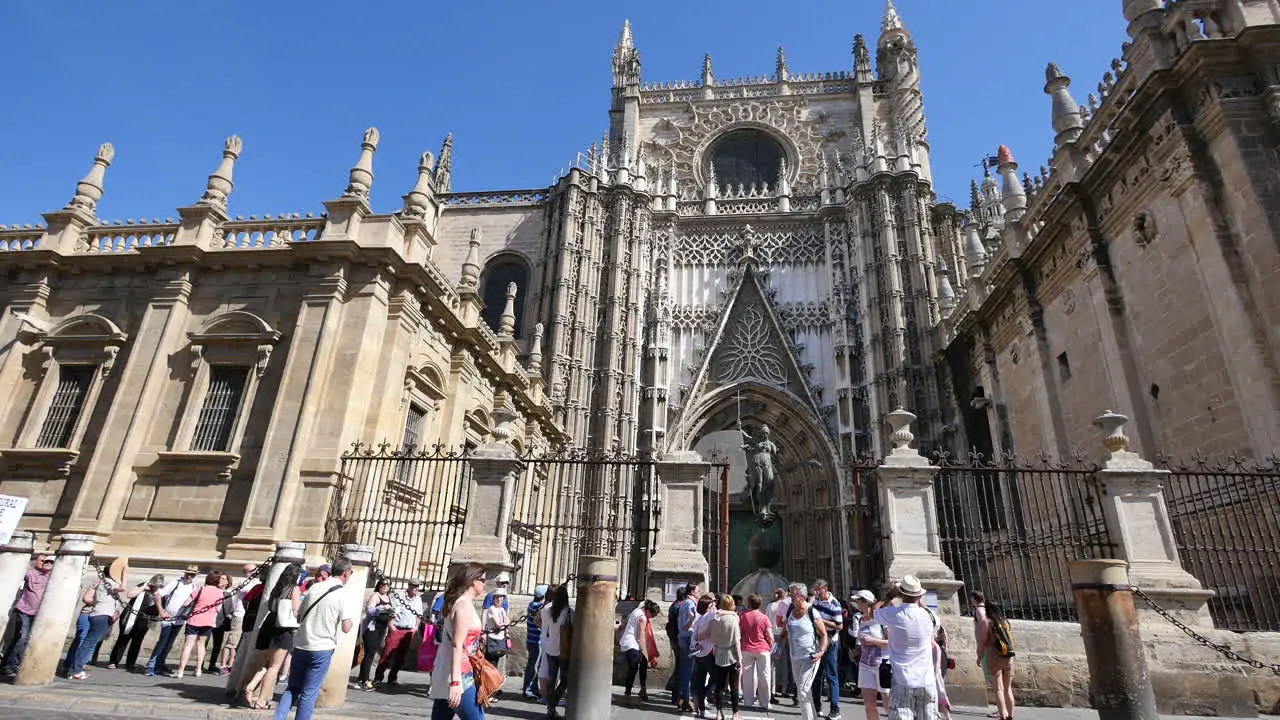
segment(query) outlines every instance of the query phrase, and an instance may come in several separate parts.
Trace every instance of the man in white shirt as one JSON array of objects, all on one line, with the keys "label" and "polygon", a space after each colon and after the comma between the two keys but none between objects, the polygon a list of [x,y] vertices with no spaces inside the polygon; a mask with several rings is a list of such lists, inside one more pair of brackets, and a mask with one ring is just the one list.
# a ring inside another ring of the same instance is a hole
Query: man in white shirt
[{"label": "man in white shirt", "polygon": [[145,675],[154,677],[157,673],[164,675],[169,673],[169,669],[166,665],[166,659],[179,633],[185,624],[186,618],[182,616],[182,610],[191,598],[196,588],[194,581],[199,569],[197,565],[188,565],[180,577],[164,586],[158,594],[158,605],[159,617],[162,623],[159,637],[147,664]]},{"label": "man in white shirt", "polygon": [[875,619],[886,628],[889,658],[893,674],[889,720],[938,720],[938,698],[932,647],[935,620],[923,604],[924,590],[916,576],[904,576],[901,581],[892,584],[884,599],[886,604],[875,612]]},{"label": "man in white shirt", "polygon": [[381,684],[385,674],[388,686],[396,687],[398,674],[406,659],[423,614],[423,606],[420,580],[411,580],[405,596],[393,591],[391,601],[394,613],[387,630],[387,635],[375,674],[374,683]]},{"label": "man in white shirt", "polygon": [[348,558],[340,558],[332,564],[330,578],[316,582],[304,593],[298,613],[299,626],[295,632],[290,671],[287,688],[278,701],[274,720],[286,720],[293,706],[297,705],[297,720],[308,720],[312,717],[319,690],[329,667],[340,633],[350,633],[359,612],[352,603],[345,602],[344,588],[352,573],[352,566]]}]

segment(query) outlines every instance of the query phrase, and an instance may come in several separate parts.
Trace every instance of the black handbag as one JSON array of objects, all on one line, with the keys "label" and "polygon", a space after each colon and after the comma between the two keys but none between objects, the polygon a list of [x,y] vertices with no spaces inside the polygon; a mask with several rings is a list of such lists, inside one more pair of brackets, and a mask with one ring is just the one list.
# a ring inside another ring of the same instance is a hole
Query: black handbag
[{"label": "black handbag", "polygon": [[878,669],[878,676],[879,684],[882,689],[886,689],[891,688],[893,676],[891,663],[887,660],[883,660]]}]

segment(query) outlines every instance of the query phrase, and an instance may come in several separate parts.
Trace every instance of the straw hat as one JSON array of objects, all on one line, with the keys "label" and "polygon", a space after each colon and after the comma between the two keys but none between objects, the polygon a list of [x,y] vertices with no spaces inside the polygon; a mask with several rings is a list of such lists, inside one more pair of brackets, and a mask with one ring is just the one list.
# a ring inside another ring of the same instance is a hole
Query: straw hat
[{"label": "straw hat", "polygon": [[129,568],[129,562],[127,557],[119,557],[112,561],[106,574],[111,579],[118,585],[123,585]]}]

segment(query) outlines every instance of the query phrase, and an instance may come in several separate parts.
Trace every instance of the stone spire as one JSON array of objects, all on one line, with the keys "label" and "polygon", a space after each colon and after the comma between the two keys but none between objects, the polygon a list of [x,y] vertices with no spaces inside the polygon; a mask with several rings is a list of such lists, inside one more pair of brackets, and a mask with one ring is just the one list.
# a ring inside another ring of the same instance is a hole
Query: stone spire
[{"label": "stone spire", "polygon": [[785,157],[780,160],[779,170],[776,181],[776,194],[780,196],[791,195],[791,188],[789,182],[789,167]]},{"label": "stone spire", "polygon": [[950,272],[945,260],[940,257],[935,269],[939,307],[945,315],[949,315],[950,311],[954,309],[957,303],[957,299],[949,277]]},{"label": "stone spire", "polygon": [[114,150],[111,143],[104,143],[98,149],[93,165],[83,179],[78,182],[74,196],[67,205],[65,209],[70,210],[83,210],[92,215],[96,209],[96,205],[103,195],[106,168],[109,167],[114,157]]},{"label": "stone spire", "polygon": [[789,78],[789,72],[783,46],[779,45],[777,50],[776,67],[776,75],[778,82],[786,82]]},{"label": "stone spire", "polygon": [[966,263],[971,278],[980,276],[987,260],[987,253],[980,234],[979,223],[972,212],[966,214],[966,221],[964,227],[964,246]]},{"label": "stone spire", "polygon": [[344,198],[355,198],[367,201],[373,179],[373,155],[376,150],[380,137],[378,130],[370,126],[363,135],[361,153],[355,165],[351,168],[349,176],[349,183],[343,195]]},{"label": "stone spire", "polygon": [[1002,144],[998,150],[998,172],[1002,180],[1002,203],[1005,213],[1005,220],[1009,222],[1016,221],[1024,214],[1027,203],[1027,199],[1024,187],[1016,172],[1018,166],[1009,148]]},{"label": "stone spire", "polygon": [[853,50],[856,80],[859,82],[871,82],[874,78],[872,72],[871,59],[869,51],[863,34],[855,34]]},{"label": "stone spire", "polygon": [[702,67],[702,85],[705,87],[710,87],[714,85],[714,77],[712,67],[711,55],[708,53],[704,55]]},{"label": "stone spire", "polygon": [[208,178],[206,190],[197,204],[215,207],[226,211],[228,197],[233,188],[233,166],[242,149],[242,140],[237,136],[233,135],[225,141],[222,159],[216,169]]},{"label": "stone spire", "polygon": [[529,358],[529,369],[531,372],[540,373],[542,368],[543,358],[542,359],[544,327],[543,323],[539,322],[535,326]]},{"label": "stone spire", "polygon": [[515,302],[518,290],[517,284],[514,281],[507,284],[505,305],[499,320],[499,330],[498,334],[503,337],[512,337],[514,333],[516,318],[515,317]]},{"label": "stone spire", "polygon": [[1084,124],[1080,114],[1080,108],[1069,92],[1071,81],[1055,63],[1049,63],[1046,69],[1046,83],[1044,92],[1052,98],[1052,124],[1056,134],[1055,145],[1059,147],[1077,140],[1082,133]]},{"label": "stone spire", "polygon": [[629,20],[625,20],[617,43],[614,49],[612,58],[613,76],[613,84],[615,88],[622,88],[632,85],[638,85],[640,81],[640,62],[638,53],[634,45],[634,41]]},{"label": "stone spire", "polygon": [[886,6],[882,22],[881,30],[882,34],[886,34],[892,31],[905,29],[901,18],[892,0],[886,0]]},{"label": "stone spire", "polygon": [[451,177],[453,142],[452,133],[447,133],[440,150],[439,161],[434,170],[434,183],[438,192],[447,193],[451,191]]},{"label": "stone spire", "polygon": [[470,234],[468,251],[463,263],[461,271],[461,277],[458,288],[462,290],[477,290],[479,283],[480,269],[480,254],[481,232],[480,228],[474,227]]},{"label": "stone spire", "polygon": [[404,203],[402,213],[405,217],[416,218],[423,218],[431,211],[431,199],[434,193],[432,186],[432,174],[434,159],[430,152],[424,152],[420,157],[420,162],[418,168],[418,178],[414,186],[408,194],[403,197]]},{"label": "stone spire", "polygon": [[982,201],[977,180],[971,180],[970,195],[970,208],[973,213],[979,213],[982,206]]}]

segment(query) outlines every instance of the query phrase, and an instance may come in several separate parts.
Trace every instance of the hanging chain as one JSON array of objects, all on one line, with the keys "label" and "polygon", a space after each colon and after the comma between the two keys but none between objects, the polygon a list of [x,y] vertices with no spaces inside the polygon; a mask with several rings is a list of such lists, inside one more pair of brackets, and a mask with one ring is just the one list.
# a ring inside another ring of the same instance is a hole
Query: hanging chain
[{"label": "hanging chain", "polygon": [[[98,562],[96,555],[90,555],[89,562],[98,574],[100,586],[105,587],[108,593],[122,609],[122,613],[133,614],[148,620],[159,619],[155,616],[143,616],[142,612],[133,609],[128,599],[121,598],[119,593],[121,588],[116,586],[115,580],[108,580],[104,570]],[[184,620],[196,614],[220,607],[227,598],[238,594],[254,580],[258,578],[275,560],[275,556],[271,556],[260,564],[238,586],[225,591],[222,597],[203,607],[193,608],[183,616]],[[170,620],[178,618],[167,618]]]},{"label": "hanging chain", "polygon": [[1132,592],[1146,602],[1149,607],[1159,615],[1198,643],[1220,654],[1231,661],[1242,663],[1254,668],[1263,670],[1270,669],[1275,675],[1280,675],[1280,663],[1270,664],[1243,656],[1226,646],[1215,643],[1177,619],[1168,611],[1159,605],[1149,596],[1136,586],[1131,586]]}]

